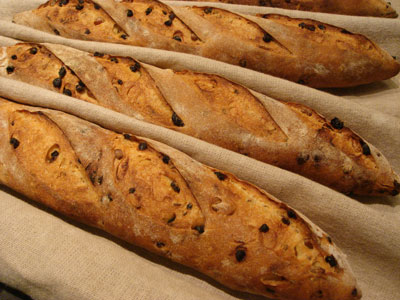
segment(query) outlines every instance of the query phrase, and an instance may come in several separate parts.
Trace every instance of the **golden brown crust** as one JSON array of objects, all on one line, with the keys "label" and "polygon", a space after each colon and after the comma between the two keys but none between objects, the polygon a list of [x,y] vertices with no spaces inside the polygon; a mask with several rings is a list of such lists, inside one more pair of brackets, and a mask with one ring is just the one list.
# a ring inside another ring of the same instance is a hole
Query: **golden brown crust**
[{"label": "golden brown crust", "polygon": [[[68,58],[69,53],[63,57],[61,52],[56,52],[57,46],[48,45],[55,53],[44,46],[39,44],[19,44],[14,47],[7,48],[7,54],[10,64],[14,65],[15,70],[13,75],[20,80],[34,84],[44,88],[96,104],[100,102],[102,106],[129,114],[134,106],[134,116],[147,121],[168,127],[174,126],[172,120],[173,111],[165,101],[145,69],[139,69],[134,72],[130,69],[139,63],[130,58],[122,57],[113,57],[99,53],[90,56],[93,64],[91,69],[87,58],[82,64],[78,56],[84,52],[79,51]],[[104,78],[105,83],[100,81],[101,74],[107,74]],[[114,94],[105,93],[108,88]],[[96,66],[103,69],[99,71],[95,69]],[[58,59],[57,54],[65,60]],[[112,103],[111,98],[117,98]],[[97,76],[92,76],[94,72]],[[84,53],[84,57],[88,56]],[[90,91],[94,91],[95,95]]]},{"label": "golden brown crust", "polygon": [[219,118],[227,118],[258,137],[266,138],[273,141],[280,142],[287,140],[287,136],[276,123],[265,108],[259,101],[255,100],[254,96],[245,88],[216,75],[186,71],[173,72],[177,77],[181,79],[192,89],[197,91],[202,97],[200,98],[204,103],[208,107],[219,114]]},{"label": "golden brown crust", "polygon": [[[241,86],[216,75],[184,71],[163,70],[149,65],[142,64],[130,58],[109,56],[101,53],[91,54],[60,45],[17,44],[0,50],[0,74],[9,78],[17,79],[66,94],[66,89],[73,86],[71,96],[100,105],[137,118],[181,132],[220,146],[297,173],[342,192],[369,195],[396,195],[399,191],[399,179],[380,152],[346,127],[336,118],[329,122],[310,108],[298,104],[284,103],[256,94]],[[60,79],[59,88],[55,88],[53,84],[56,77]],[[65,69],[65,76],[60,78],[60,69]],[[13,66],[13,72],[7,73],[7,66]],[[78,92],[75,87],[84,89]]]},{"label": "golden brown crust", "polygon": [[[392,8],[390,3],[383,0],[307,0],[234,0],[198,0],[205,2],[219,2],[224,3],[245,5],[273,7],[286,9],[299,10],[318,12],[338,14],[362,16],[369,16],[380,17],[395,18],[398,16],[396,11]],[[191,1],[198,1],[196,0],[188,0]]]},{"label": "golden brown crust", "polygon": [[[116,40],[120,43],[125,43],[127,34],[123,30],[102,8],[91,1],[87,1],[85,9],[77,9],[79,2],[78,0],[72,1],[64,1],[68,3],[64,5],[60,5],[60,1],[54,1],[53,0],[45,3],[40,6],[40,14],[37,16],[50,20],[58,19],[60,24],[51,24],[47,22],[49,31],[57,35],[61,35],[73,38],[77,38],[85,40],[93,40],[93,39],[104,42],[112,42]],[[64,31],[62,25],[68,24],[68,30]],[[62,14],[57,8],[57,7],[64,9]],[[96,13],[90,13],[94,11]]]},{"label": "golden brown crust", "polygon": [[130,135],[120,135],[66,114],[60,112],[19,105],[0,99],[0,182],[66,215],[106,231],[129,242],[198,270],[232,288],[280,299],[303,300],[314,299],[317,294],[326,300],[360,299],[361,294],[344,257],[323,232],[289,207],[248,183],[240,181],[232,175],[205,166],[177,151],[159,143],[137,139]]},{"label": "golden brown crust", "polygon": [[[135,111],[137,111],[143,116],[145,120],[149,120],[153,123],[169,127],[173,127],[174,125],[172,120],[173,110],[165,100],[155,85],[154,81],[148,73],[145,68],[141,68],[139,63],[131,58],[125,57],[114,57],[107,55],[102,55],[95,58],[105,69],[111,78],[114,87],[117,91],[120,97],[120,99],[129,105],[135,107]],[[133,73],[132,68],[134,71],[137,67],[137,70]]]},{"label": "golden brown crust", "polygon": [[[327,147],[319,147],[320,151],[315,151],[308,154],[303,153],[297,157],[298,167],[302,170],[294,169],[298,172],[310,178],[315,178],[319,176],[323,176],[325,185],[330,186],[336,190],[339,185],[341,191],[346,193],[363,194],[383,194],[396,195],[400,192],[398,183],[399,177],[393,173],[393,177],[383,175],[381,161],[382,154],[368,144],[360,137],[344,125],[338,118],[334,118],[329,122],[324,118],[311,109],[299,104],[291,103],[285,103],[288,107],[297,113],[301,120],[306,123],[313,129],[313,133],[316,141],[323,141],[340,151],[342,155],[347,156],[342,162],[337,161],[339,168],[336,172],[328,171],[332,162],[324,161],[326,157],[324,151]],[[362,176],[360,172],[366,172]],[[354,167],[356,164],[360,169]],[[311,163],[315,167],[310,167]]]},{"label": "golden brown crust", "polygon": [[[282,34],[282,38],[277,39],[293,53],[297,54],[296,60],[290,61],[286,59],[282,64],[282,77],[298,83],[320,88],[331,85],[332,77],[336,77],[334,84],[340,87],[352,86],[355,81],[359,85],[381,80],[383,74],[389,78],[396,75],[400,70],[400,64],[392,57],[363,35],[351,33],[345,29],[308,19],[299,19],[273,14],[267,14],[249,18],[262,26],[270,29],[270,34],[274,36]],[[303,40],[296,40],[296,35],[302,35]],[[276,71],[270,71],[273,75],[277,76]]]},{"label": "golden brown crust", "polygon": [[[76,75],[72,73],[70,69],[51,52],[45,47],[39,44],[19,44],[18,46],[10,48],[3,54],[7,56],[10,64],[14,67],[14,75],[18,77],[21,81],[29,82],[35,85],[54,91],[61,92],[91,103],[98,104],[98,102],[91,93],[84,85]],[[63,78],[58,82],[53,82],[58,78]]]},{"label": "golden brown crust", "polygon": [[[171,40],[169,41],[178,45],[183,44],[198,46],[202,44],[199,38],[194,32],[175,15],[170,7],[160,2],[152,0],[137,0],[135,1],[125,0],[125,10],[133,9],[134,15],[139,22],[150,31],[161,35]],[[125,22],[125,16],[121,21]],[[134,30],[131,34],[137,34]]]},{"label": "golden brown crust", "polygon": [[[270,16],[265,20],[256,17],[239,15],[222,9],[207,7],[171,7],[153,0],[125,0],[121,2],[110,0],[86,0],[79,4],[78,0],[71,0],[64,4],[59,1],[52,0],[35,10],[14,15],[14,22],[70,38],[128,44],[195,54],[251,69],[315,87],[339,87],[354,86],[387,79],[397,74],[400,70],[400,65],[387,53],[366,38],[359,35],[351,35],[348,31],[314,21],[284,17]],[[101,23],[95,22],[100,17]]]}]

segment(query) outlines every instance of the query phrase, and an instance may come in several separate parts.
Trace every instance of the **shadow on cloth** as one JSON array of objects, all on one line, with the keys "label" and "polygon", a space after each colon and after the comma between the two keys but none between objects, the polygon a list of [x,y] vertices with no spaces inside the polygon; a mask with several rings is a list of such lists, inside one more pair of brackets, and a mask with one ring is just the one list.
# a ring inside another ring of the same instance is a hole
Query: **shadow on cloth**
[{"label": "shadow on cloth", "polygon": [[398,89],[399,85],[392,79],[388,79],[390,80],[381,81],[355,87],[343,88],[337,88],[321,89],[321,90],[341,97],[346,96],[354,96],[359,97],[364,96],[368,96],[370,97],[375,94],[388,93],[392,90]]}]

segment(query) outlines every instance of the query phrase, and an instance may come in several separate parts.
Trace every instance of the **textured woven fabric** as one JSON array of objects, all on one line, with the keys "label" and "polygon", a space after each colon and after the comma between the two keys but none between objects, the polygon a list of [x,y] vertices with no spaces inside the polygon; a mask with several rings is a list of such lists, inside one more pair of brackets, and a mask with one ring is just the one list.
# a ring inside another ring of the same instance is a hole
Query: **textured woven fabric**
[{"label": "textured woven fabric", "polygon": [[[74,223],[3,188],[0,192],[0,281],[23,291],[37,300],[47,299],[218,299],[264,299],[260,297],[233,292],[200,274],[131,246],[99,231]],[[79,116],[117,131],[129,132],[161,141],[181,150],[204,163],[233,173],[240,178],[254,183],[302,212],[318,225],[328,232],[347,255],[364,294],[363,300],[396,300],[400,294],[400,204],[400,197],[352,199],[297,175],[167,129],[144,123],[118,113],[62,95],[0,77],[0,95],[35,105],[59,109]],[[34,8],[43,1],[0,1],[0,35],[0,45],[13,44],[16,39],[63,43],[82,49],[122,55],[130,55],[144,62],[155,64],[162,67],[186,68],[220,74],[266,95],[279,99],[307,104],[327,117],[337,116],[364,138],[379,148],[392,164],[396,171],[400,173],[400,81],[399,77],[380,83],[350,89],[330,91],[346,97],[339,97],[252,71],[203,58],[166,51],[119,45],[69,40],[25,28],[11,23],[11,15],[15,12]],[[338,25],[351,23],[365,33],[375,33],[379,43],[393,54],[400,57],[399,41],[381,36],[389,31],[400,36],[400,21],[296,12],[289,12],[298,16],[311,16]],[[235,6],[234,9],[268,11],[284,11],[275,9]],[[400,1],[391,1],[399,11]]]}]

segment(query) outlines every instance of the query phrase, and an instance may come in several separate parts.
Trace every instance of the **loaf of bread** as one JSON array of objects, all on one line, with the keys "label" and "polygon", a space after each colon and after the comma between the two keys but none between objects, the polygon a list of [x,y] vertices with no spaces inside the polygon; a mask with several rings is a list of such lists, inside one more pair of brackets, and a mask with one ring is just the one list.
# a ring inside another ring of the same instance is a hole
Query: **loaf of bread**
[{"label": "loaf of bread", "polygon": [[362,16],[369,16],[380,17],[395,18],[398,16],[396,11],[392,8],[391,3],[384,0],[184,0],[187,1],[222,2],[223,3],[258,6],[263,6],[287,9],[308,11],[338,14]]},{"label": "loaf of bread", "polygon": [[209,7],[171,7],[153,0],[125,0],[118,2],[111,0],[51,0],[32,11],[22,12],[14,16],[14,22],[68,38],[124,44],[183,52],[198,55],[247,68],[317,88],[356,86],[390,78],[400,72],[400,65],[393,57],[362,35],[353,34],[346,30],[311,20],[297,19],[275,15],[267,15],[263,17],[244,16],[221,9]]},{"label": "loaf of bread", "polygon": [[0,183],[5,185],[69,217],[106,231],[124,240],[199,271],[233,289],[267,296],[274,299],[301,300],[323,299],[328,300],[340,300],[361,299],[361,293],[344,256],[328,236],[299,213],[251,184],[239,180],[231,174],[202,165],[184,154],[162,144],[137,138],[128,134],[118,134],[64,113],[20,105],[0,98]]},{"label": "loaf of bread", "polygon": [[400,180],[382,154],[349,129],[337,118],[328,121],[308,107],[298,104],[281,102],[258,94],[216,75],[197,73],[189,71],[179,71],[167,70],[144,64],[127,57],[117,57],[99,53],[91,54],[61,45],[49,44],[26,44],[0,48],[0,75],[8,78],[22,81],[102,106],[157,125],[169,128],[302,175],[342,192],[369,195],[397,195],[400,190]]}]

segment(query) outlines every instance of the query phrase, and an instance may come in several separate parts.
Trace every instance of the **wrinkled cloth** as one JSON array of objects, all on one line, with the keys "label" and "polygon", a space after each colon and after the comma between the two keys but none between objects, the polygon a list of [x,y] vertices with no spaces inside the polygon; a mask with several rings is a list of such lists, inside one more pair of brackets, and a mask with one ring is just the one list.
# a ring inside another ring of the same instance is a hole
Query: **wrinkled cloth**
[{"label": "wrinkled cloth", "polygon": [[[71,221],[3,187],[0,192],[0,281],[31,295],[35,300],[48,299],[150,299],[265,299],[232,291],[201,274],[132,246],[109,235]],[[388,198],[350,198],[300,176],[176,132],[137,120],[101,107],[52,92],[0,77],[0,95],[29,104],[62,110],[119,132],[127,132],[164,142],[211,166],[234,173],[238,178],[252,182],[300,211],[327,232],[346,254],[363,291],[365,300],[394,300],[400,295],[400,197]],[[157,66],[216,73],[276,99],[306,104],[328,118],[339,117],[348,126],[382,151],[396,171],[400,173],[400,77],[361,87],[338,90],[320,91],[239,67],[191,55],[130,46],[71,40],[30,29],[10,22],[12,14],[36,7],[45,1],[22,1],[14,2],[0,0],[0,45],[12,45],[16,39],[43,42],[56,42],[89,51],[98,51],[118,55],[127,55]],[[310,17],[365,34],[394,55],[400,56],[400,38],[400,21],[375,18],[356,17],[218,4],[245,13],[282,12],[298,17]],[[400,12],[400,1],[392,1],[393,6]]]}]

